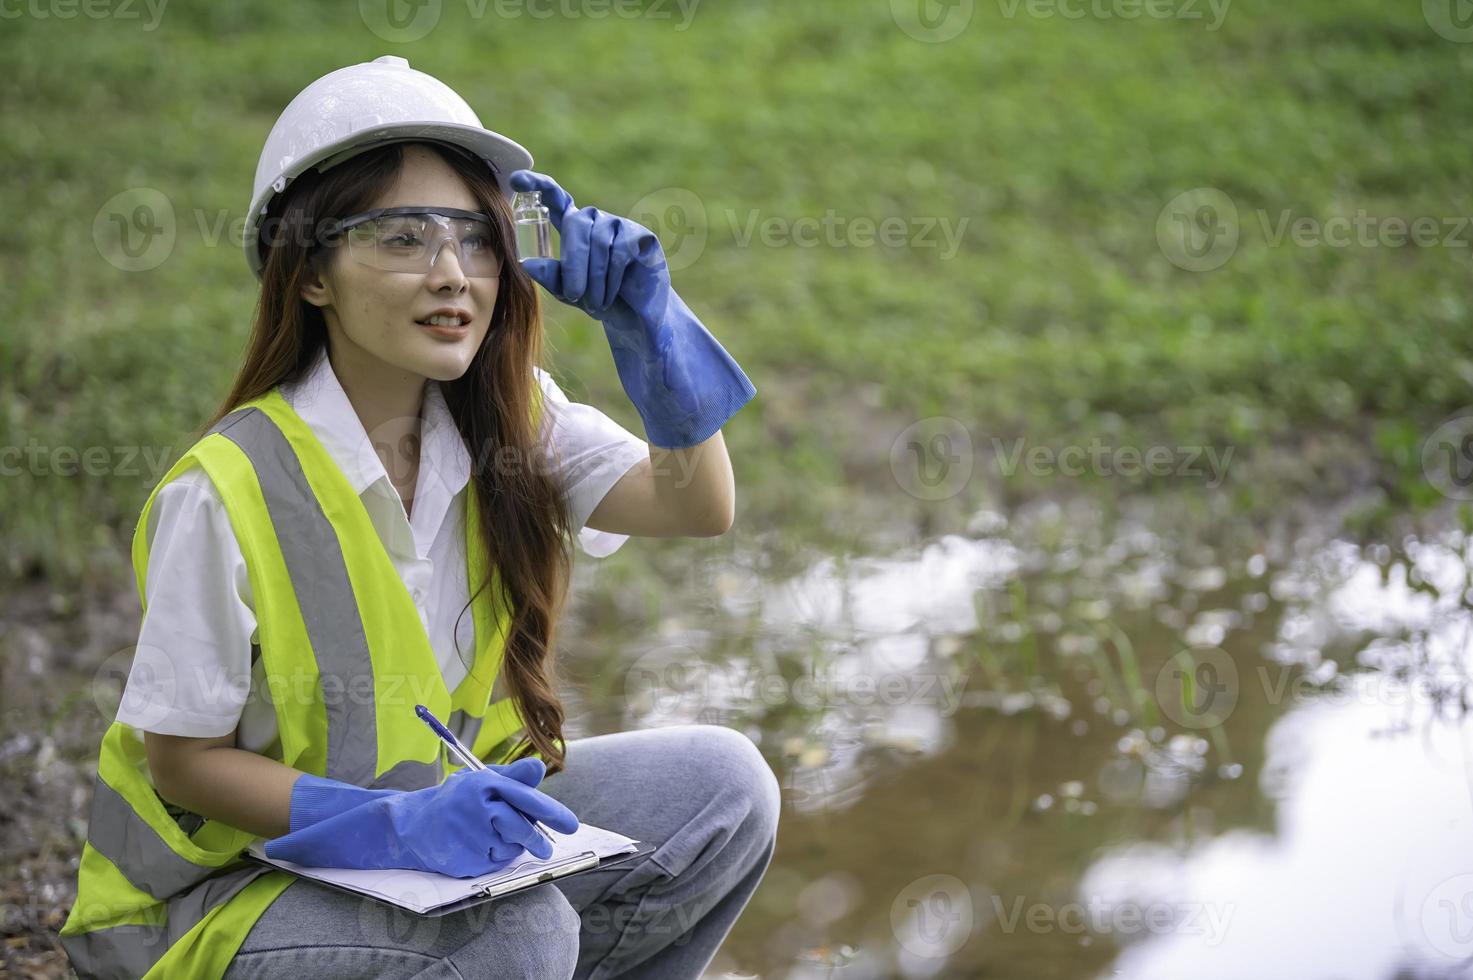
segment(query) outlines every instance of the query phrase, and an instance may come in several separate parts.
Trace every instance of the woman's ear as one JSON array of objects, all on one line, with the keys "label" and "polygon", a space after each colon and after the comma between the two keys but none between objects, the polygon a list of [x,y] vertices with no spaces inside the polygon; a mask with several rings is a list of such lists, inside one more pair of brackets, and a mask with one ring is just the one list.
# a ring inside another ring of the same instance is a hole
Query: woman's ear
[{"label": "woman's ear", "polygon": [[315,254],[309,257],[304,270],[301,287],[302,298],[312,305],[319,307],[329,306],[332,301],[332,290],[324,273],[326,264],[321,254]]}]

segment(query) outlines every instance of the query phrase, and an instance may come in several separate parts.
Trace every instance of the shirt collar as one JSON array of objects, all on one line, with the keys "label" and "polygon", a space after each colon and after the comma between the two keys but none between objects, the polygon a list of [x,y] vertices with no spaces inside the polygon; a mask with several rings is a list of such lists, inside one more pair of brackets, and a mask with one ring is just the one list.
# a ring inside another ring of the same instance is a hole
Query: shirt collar
[{"label": "shirt collar", "polygon": [[[283,397],[317,437],[346,476],[355,493],[360,495],[380,480],[392,490],[392,482],[331,365],[324,346],[313,365],[299,383],[285,382],[279,387]],[[426,383],[422,414],[417,502],[433,481],[439,482],[450,497],[465,487],[470,475],[470,457],[437,382]]]}]

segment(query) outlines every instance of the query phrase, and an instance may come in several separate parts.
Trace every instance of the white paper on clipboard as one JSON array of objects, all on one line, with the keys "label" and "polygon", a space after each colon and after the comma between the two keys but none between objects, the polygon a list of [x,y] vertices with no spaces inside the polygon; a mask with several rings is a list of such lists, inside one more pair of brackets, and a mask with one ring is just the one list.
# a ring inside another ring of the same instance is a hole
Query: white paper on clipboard
[{"label": "white paper on clipboard", "polygon": [[653,846],[583,822],[574,834],[552,833],[554,853],[545,860],[524,852],[513,864],[487,875],[467,879],[409,869],[366,870],[311,867],[265,856],[264,839],[257,838],[246,850],[252,858],[297,875],[374,898],[423,915],[435,916],[593,867],[619,857],[653,850]]}]

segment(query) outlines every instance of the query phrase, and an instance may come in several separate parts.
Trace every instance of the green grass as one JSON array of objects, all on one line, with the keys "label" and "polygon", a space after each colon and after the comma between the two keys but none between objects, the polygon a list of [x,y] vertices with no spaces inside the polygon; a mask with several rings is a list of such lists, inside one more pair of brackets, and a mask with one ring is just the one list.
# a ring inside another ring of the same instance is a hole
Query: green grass
[{"label": "green grass", "polygon": [[[704,206],[707,243],[697,262],[674,273],[676,286],[753,378],[760,395],[727,426],[745,529],[818,539],[862,515],[921,508],[888,477],[888,446],[909,421],[936,414],[961,420],[980,449],[994,434],[1059,445],[1099,435],[1116,444],[1236,446],[1228,487],[1248,507],[1320,486],[1315,461],[1285,472],[1261,462],[1274,454],[1297,461],[1310,433],[1373,462],[1395,508],[1434,502],[1419,474],[1420,442],[1442,417],[1468,403],[1473,361],[1467,325],[1471,230],[1460,248],[1271,247],[1257,215],[1445,217],[1473,216],[1463,136],[1473,115],[1473,46],[1439,38],[1412,3],[1238,0],[1216,32],[1197,21],[1004,17],[1005,4],[980,2],[965,32],[944,44],[919,43],[897,28],[888,2],[706,2],[685,31],[661,19],[467,16],[467,5],[446,3],[437,29],[414,44],[387,43],[365,29],[358,6],[249,3],[167,6],[155,31],[141,18],[6,19],[0,39],[4,222],[0,224],[0,428],[5,446],[145,447],[172,460],[224,391],[242,350],[256,286],[228,233],[213,241],[197,223],[241,219],[260,147],[275,116],[304,84],[331,69],[389,52],[461,90],[489,126],[517,138],[579,201],[622,213],[659,188],[685,188]],[[41,573],[59,582],[116,582],[139,509],[162,468],[73,477],[25,467],[0,482],[6,576]],[[727,219],[821,217],[830,209],[844,218],[969,221],[954,257],[934,247],[741,247]],[[1225,267],[1196,273],[1173,266],[1156,242],[1157,215],[1174,196],[1198,186],[1222,190],[1238,207],[1242,242]],[[125,272],[101,259],[93,220],[114,194],[142,187],[163,193],[178,219],[171,255],[151,271]],[[640,433],[597,325],[554,303],[555,370],[570,391]],[[980,480],[950,505],[962,512],[989,492]],[[678,229],[658,229],[672,253]]]}]

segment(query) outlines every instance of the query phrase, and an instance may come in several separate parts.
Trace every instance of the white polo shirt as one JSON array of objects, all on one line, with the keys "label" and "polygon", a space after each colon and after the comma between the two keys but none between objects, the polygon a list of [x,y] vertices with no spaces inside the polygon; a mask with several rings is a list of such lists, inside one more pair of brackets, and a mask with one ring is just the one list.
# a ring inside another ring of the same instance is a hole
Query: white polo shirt
[{"label": "white polo shirt", "polygon": [[[263,662],[251,663],[251,646],[259,641],[252,592],[244,560],[219,494],[202,468],[193,467],[160,489],[150,512],[147,610],[116,719],[143,731],[195,737],[218,737],[238,728],[237,747],[265,753],[278,738],[274,709],[265,694]],[[464,661],[474,657],[474,623],[469,610],[460,615],[469,598],[464,545],[464,512],[471,460],[437,384],[426,385],[420,443],[420,463],[410,517],[324,352],[299,384],[282,384],[281,394],[326,448],[360,496],[392,562],[417,606],[450,691],[455,689],[467,673]],[[628,538],[586,527],[586,520],[614,483],[650,452],[647,443],[592,406],[570,401],[545,370],[534,368],[546,397],[541,436],[552,454],[554,475],[566,495],[582,549],[593,558],[614,553]]]}]

